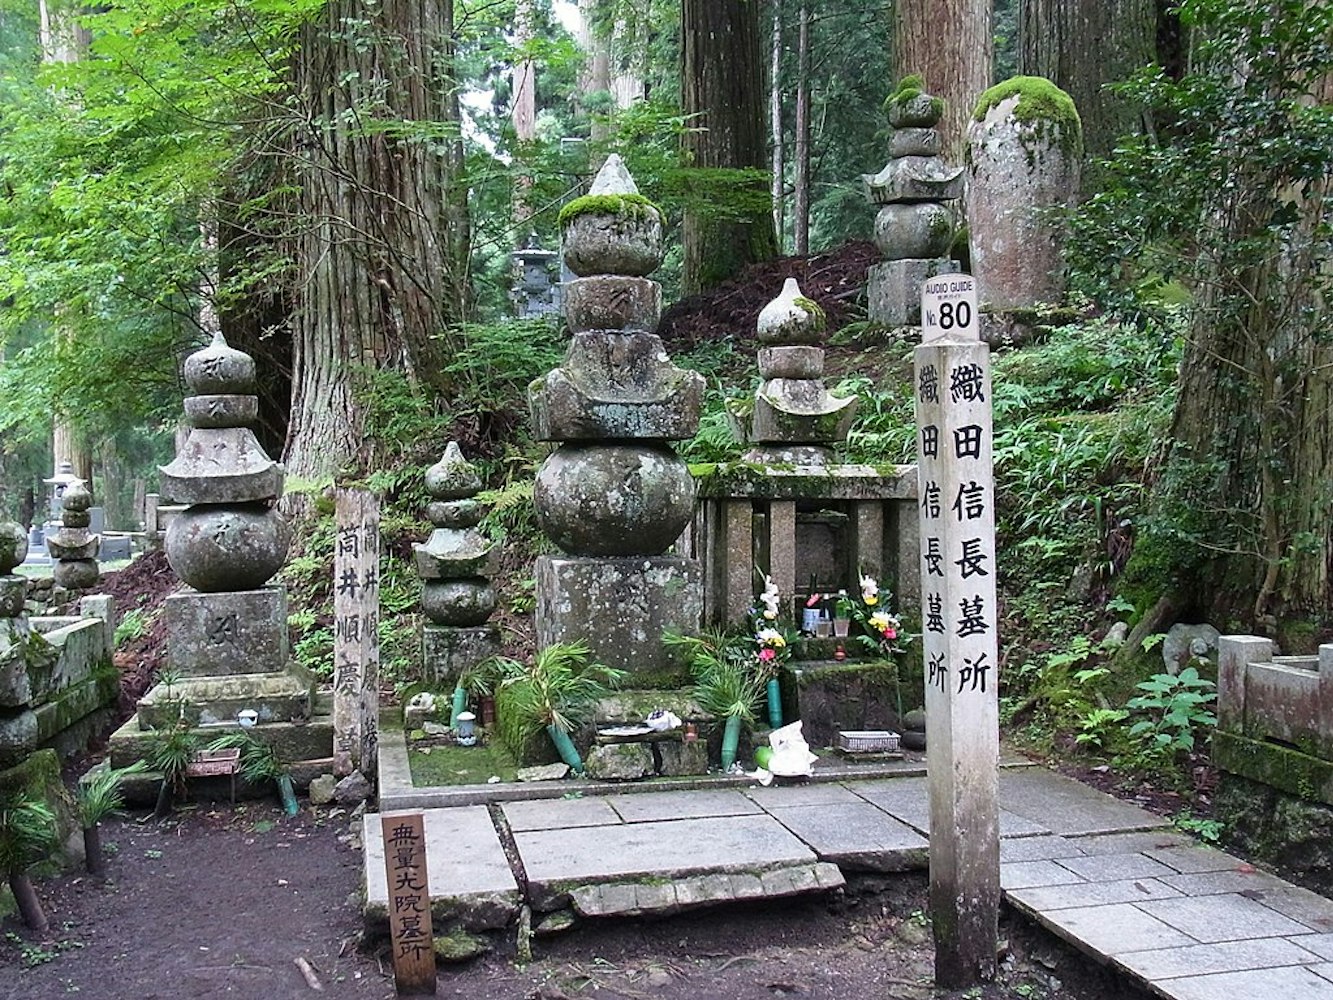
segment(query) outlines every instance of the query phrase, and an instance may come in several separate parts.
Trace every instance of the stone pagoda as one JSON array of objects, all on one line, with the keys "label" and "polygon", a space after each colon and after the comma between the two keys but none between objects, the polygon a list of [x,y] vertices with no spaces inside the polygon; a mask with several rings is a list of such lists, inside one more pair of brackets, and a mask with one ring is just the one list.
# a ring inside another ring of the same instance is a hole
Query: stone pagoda
[{"label": "stone pagoda", "polygon": [[922,91],[919,77],[907,77],[885,103],[893,132],[888,163],[878,174],[861,176],[868,201],[879,207],[874,229],[874,239],[885,260],[868,271],[868,314],[871,321],[891,328],[919,324],[921,286],[928,277],[960,270],[949,254],[955,232],[955,213],[949,204],[963,196],[963,167],[949,166],[941,156],[941,137],[936,127],[943,111],[943,101]]},{"label": "stone pagoda", "polygon": [[90,533],[92,497],[84,480],[75,479],[64,489],[60,499],[62,524],[59,530],[46,541],[48,553],[55,562],[52,573],[54,583],[70,590],[84,590],[95,586],[100,576],[97,558],[100,546],[100,536]]},{"label": "stone pagoda", "polygon": [[572,340],[563,364],[532,385],[529,398],[536,438],[560,443],[538,471],[533,497],[540,526],[561,552],[537,560],[537,639],[539,647],[583,639],[597,661],[641,677],[675,671],[680,665],[661,643],[664,631],[693,634],[699,626],[702,597],[701,571],[697,560],[666,554],[692,518],[696,486],[687,467],[668,442],[690,438],[697,429],[705,384],[701,376],[674,366],[655,330],[661,306],[661,286],[647,277],[663,260],[661,212],[641,195],[619,157],[612,154],[597,176],[589,195],[571,202],[561,213],[565,262],[578,277],[564,286],[564,312]]},{"label": "stone pagoda", "polygon": [[413,545],[416,570],[422,581],[422,610],[429,622],[423,630],[423,665],[425,680],[453,685],[463,672],[499,652],[499,629],[487,622],[496,605],[496,595],[489,578],[496,571],[494,546],[477,529],[485,510],[475,498],[482,485],[476,470],[464,457],[457,443],[450,441],[440,461],[425,472],[425,484],[431,499],[426,515],[435,527],[427,542]]},{"label": "stone pagoda", "polygon": [[191,355],[184,364],[184,379],[191,394],[184,401],[189,434],[173,462],[159,470],[163,496],[187,507],[171,521],[164,540],[168,563],[187,587],[166,600],[169,680],[158,684],[138,703],[139,721],[148,729],[181,721],[199,725],[233,720],[241,710],[253,709],[261,723],[303,719],[309,716],[314,681],[288,663],[287,610],[285,588],[268,582],[284,563],[290,539],[290,530],[274,505],[282,490],[284,470],[267,456],[248,426],[258,417],[254,360],[229,346],[219,333],[210,346]]},{"label": "stone pagoda", "polygon": [[817,304],[803,296],[795,279],[787,278],[779,296],[762,309],[756,322],[759,342],[758,363],[762,381],[755,395],[752,415],[743,437],[752,444],[744,459],[748,462],[805,466],[826,464],[833,460],[833,446],[845,440],[859,402],[853,397],[833,397],[823,384],[825,352],[820,343],[825,324],[825,314]]}]

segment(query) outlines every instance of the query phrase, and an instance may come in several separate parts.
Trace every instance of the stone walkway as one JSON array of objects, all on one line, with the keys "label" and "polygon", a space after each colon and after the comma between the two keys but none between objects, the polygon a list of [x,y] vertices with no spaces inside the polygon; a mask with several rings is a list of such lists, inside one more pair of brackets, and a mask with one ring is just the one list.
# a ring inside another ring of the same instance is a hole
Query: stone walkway
[{"label": "stone walkway", "polygon": [[[564,797],[425,808],[431,894],[439,917],[462,915],[472,929],[504,927],[528,903],[538,925],[544,914],[570,907],[583,918],[669,912],[739,899],[825,891],[843,885],[843,872],[919,870],[927,866],[929,823],[925,777],[909,771],[900,777],[808,783],[762,788],[735,778],[725,787]],[[1333,1000],[1333,903],[1174,832],[1158,817],[1040,767],[1006,767],[1000,775],[1001,881],[1007,903],[1100,962],[1109,963],[1154,995],[1179,1000],[1226,1000],[1258,988],[1287,1000]],[[367,920],[382,921],[387,899],[378,816],[366,816]],[[387,759],[392,781],[395,752]]]}]

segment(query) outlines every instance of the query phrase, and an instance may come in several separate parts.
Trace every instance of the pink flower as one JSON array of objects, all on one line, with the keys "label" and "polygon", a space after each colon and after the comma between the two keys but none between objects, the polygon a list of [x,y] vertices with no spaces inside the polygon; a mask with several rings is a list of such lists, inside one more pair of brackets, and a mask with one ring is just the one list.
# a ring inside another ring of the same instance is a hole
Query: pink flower
[{"label": "pink flower", "polygon": [[776,656],[775,650],[769,647],[765,647],[758,651],[758,657],[760,660],[765,662],[773,660]]},{"label": "pink flower", "polygon": [[884,631],[884,637],[891,640],[896,638],[896,631],[891,627],[887,627]]}]

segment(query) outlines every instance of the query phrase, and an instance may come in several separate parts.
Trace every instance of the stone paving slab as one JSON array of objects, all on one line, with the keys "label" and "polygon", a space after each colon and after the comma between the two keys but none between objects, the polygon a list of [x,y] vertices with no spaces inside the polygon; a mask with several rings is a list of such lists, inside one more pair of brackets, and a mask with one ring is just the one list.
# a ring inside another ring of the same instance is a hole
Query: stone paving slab
[{"label": "stone paving slab", "polygon": [[[1300,887],[1290,886],[1281,889],[1261,891],[1251,894],[1252,898],[1284,915],[1300,922],[1320,934],[1315,936],[1333,939],[1333,900]],[[1333,948],[1323,955],[1333,961]]]},{"label": "stone paving slab", "polygon": [[1080,949],[1097,957],[1116,956],[1125,953],[1197,944],[1192,938],[1128,903],[1118,903],[1110,905],[1097,905],[1036,912],[1037,919]]},{"label": "stone paving slab", "polygon": [[[849,786],[861,797],[928,837],[930,828],[930,820],[927,783],[925,777],[915,778],[910,777],[857,783]],[[1050,830],[1041,823],[1007,810],[1002,805],[999,811],[1000,838],[1039,836],[1049,834]]]},{"label": "stone paving slab", "polygon": [[1183,845],[1175,847],[1144,849],[1143,854],[1183,874],[1193,874],[1240,869],[1248,867],[1247,863],[1222,851],[1208,847],[1192,845]]},{"label": "stone paving slab", "polygon": [[1186,895],[1194,896],[1242,893],[1252,896],[1257,893],[1277,892],[1292,887],[1289,883],[1275,876],[1248,866],[1239,870],[1165,876],[1160,880]]},{"label": "stone paving slab", "polygon": [[1149,831],[1122,833],[1083,835],[1072,839],[1087,855],[1120,854],[1139,852],[1147,853],[1155,850],[1190,847],[1197,843],[1194,839],[1168,827]]},{"label": "stone paving slab", "polygon": [[[469,922],[475,926],[504,926],[520,904],[518,886],[486,806],[472,806],[428,810],[422,812],[428,856],[428,888],[434,912],[451,915],[471,910]],[[363,819],[363,838],[367,900],[365,914],[371,920],[386,919],[388,892],[381,821],[384,814],[367,814]]]},{"label": "stone paving slab", "polygon": [[1289,938],[1262,938],[1252,941],[1231,941],[1223,943],[1197,944],[1122,954],[1117,959],[1118,963],[1143,980],[1151,982],[1191,976],[1308,964],[1317,959],[1310,952]]},{"label": "stone paving slab", "polygon": [[1047,912],[1070,908],[1081,908],[1114,904],[1146,902],[1158,899],[1180,897],[1181,893],[1158,880],[1143,879],[1100,883],[1082,882],[1014,890],[1007,894],[1011,901],[1022,904],[1023,909],[1040,912]]},{"label": "stone paving slab", "polygon": [[1333,933],[1319,933],[1300,937],[1300,946],[1325,960],[1333,961]]},{"label": "stone paving slab", "polygon": [[1269,997],[1278,996],[1288,1000],[1333,1000],[1333,983],[1308,968],[1289,966],[1196,976],[1169,980],[1154,984],[1157,991],[1171,1000],[1235,1000],[1249,996]]},{"label": "stone paving slab", "polygon": [[845,803],[783,807],[768,805],[768,811],[774,818],[808,845],[823,859],[848,868],[875,871],[899,871],[925,868],[928,864],[929,843],[914,830],[867,802],[859,801]]},{"label": "stone paving slab", "polygon": [[684,878],[674,882],[656,883],[613,883],[580,887],[570,892],[570,903],[578,915],[586,917],[665,915],[716,903],[765,898],[772,899],[819,891],[827,892],[845,886],[845,881],[837,865],[821,862],[776,869],[762,873],[718,873]]},{"label": "stone paving slab", "polygon": [[607,801],[624,822],[660,821],[664,820],[754,814],[762,813],[763,809],[739,790],[700,790],[614,796]]},{"label": "stone paving slab", "polygon": [[599,797],[560,799],[549,799],[503,803],[501,808],[512,831],[553,830],[619,824],[622,819],[612,806],[608,797]]},{"label": "stone paving slab", "polygon": [[1076,841],[1053,835],[1039,835],[1030,837],[1002,839],[1000,845],[1000,860],[1002,864],[1057,859],[1084,856],[1084,852]]},{"label": "stone paving slab", "polygon": [[704,818],[588,827],[575,830],[540,830],[517,832],[513,835],[530,885],[548,891],[572,884],[678,877],[716,871],[754,870],[819,860],[810,849],[769,815]]},{"label": "stone paving slab", "polygon": [[1206,896],[1155,900],[1137,904],[1141,910],[1204,943],[1307,934],[1309,928],[1249,898],[1236,894],[1222,894]]},{"label": "stone paving slab", "polygon": [[1050,860],[1036,860],[1032,861],[1001,863],[1000,872],[1001,889],[1010,890],[1079,883],[1086,881],[1070,870]]},{"label": "stone paving slab", "polygon": [[1067,836],[1132,831],[1169,825],[1166,821],[1130,804],[1123,802],[1072,779],[1041,768],[1001,771],[999,778],[999,798],[1002,808],[1045,826],[1050,832]]},{"label": "stone paving slab", "polygon": [[1159,877],[1177,874],[1175,870],[1142,854],[1103,855],[1060,859],[1059,864],[1087,881],[1100,882]]},{"label": "stone paving slab", "polygon": [[[765,808],[774,805],[786,807],[805,805],[826,805],[859,801],[859,797],[842,784],[807,784],[803,785],[791,785],[753,786],[747,789],[745,794],[754,802]],[[924,778],[910,777],[901,779],[884,779],[890,782],[904,781],[923,784]]]}]

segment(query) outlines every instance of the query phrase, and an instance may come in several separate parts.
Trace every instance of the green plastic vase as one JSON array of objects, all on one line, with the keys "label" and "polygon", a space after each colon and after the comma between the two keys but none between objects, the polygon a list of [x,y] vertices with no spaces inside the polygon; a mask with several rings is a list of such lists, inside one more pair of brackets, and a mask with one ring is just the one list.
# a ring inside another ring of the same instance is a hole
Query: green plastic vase
[{"label": "green plastic vase", "polygon": [[563,762],[567,764],[575,774],[581,775],[584,770],[584,764],[572,740],[567,732],[555,725],[547,725],[546,729]]},{"label": "green plastic vase", "polygon": [[779,683],[775,677],[767,681],[766,688],[769,726],[774,729],[780,728],[783,724],[783,716]]},{"label": "green plastic vase", "polygon": [[450,728],[456,730],[458,725],[458,717],[466,708],[466,704],[467,694],[466,689],[457,685],[453,692],[452,699],[450,722]]},{"label": "green plastic vase", "polygon": [[721,750],[721,766],[723,771],[729,770],[735,761],[737,756],[741,726],[741,719],[739,715],[732,715],[727,717],[724,732]]}]

